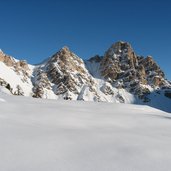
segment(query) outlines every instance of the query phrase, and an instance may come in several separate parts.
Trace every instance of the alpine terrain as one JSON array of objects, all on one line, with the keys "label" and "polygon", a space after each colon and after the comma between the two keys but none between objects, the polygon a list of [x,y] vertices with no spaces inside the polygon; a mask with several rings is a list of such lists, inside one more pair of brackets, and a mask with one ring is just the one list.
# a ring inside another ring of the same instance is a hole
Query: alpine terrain
[{"label": "alpine terrain", "polygon": [[136,54],[130,44],[126,42],[119,41],[115,43],[107,50],[103,56],[96,55],[88,60],[83,60],[74,53],[70,51],[68,47],[64,47],[45,61],[37,65],[30,65],[24,60],[18,60],[6,54],[1,49],[0,54],[0,86],[9,90],[12,95],[29,96],[37,98],[56,99],[77,100],[87,101],[104,102],[120,103],[143,104],[148,105],[171,113],[171,82],[166,79],[164,73],[151,56],[144,57]]},{"label": "alpine terrain", "polygon": [[122,42],[117,42],[110,47],[103,56],[96,56],[84,61],[65,47],[45,61],[38,65],[29,65],[25,60],[19,60],[0,52],[0,158],[0,171],[170,171],[171,165],[171,114],[171,83],[166,80],[163,72],[153,59],[149,56],[145,58],[136,54],[128,43]]}]

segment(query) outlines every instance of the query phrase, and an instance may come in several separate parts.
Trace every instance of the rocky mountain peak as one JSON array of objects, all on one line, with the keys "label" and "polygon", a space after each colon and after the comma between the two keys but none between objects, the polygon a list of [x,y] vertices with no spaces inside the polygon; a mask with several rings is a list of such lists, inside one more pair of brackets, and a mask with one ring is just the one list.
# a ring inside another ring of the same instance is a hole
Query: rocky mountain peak
[{"label": "rocky mountain peak", "polygon": [[70,50],[68,46],[63,46],[65,47],[62,47],[60,51],[62,51],[66,53],[66,52],[70,52]]},{"label": "rocky mountain peak", "polygon": [[158,80],[163,80],[164,78],[164,73],[150,55],[145,58],[141,56],[141,57],[137,55],[136,54],[129,43],[120,41],[112,45],[106,52],[102,60],[101,65],[101,70],[102,76],[107,79],[112,81],[112,82],[117,80],[119,79],[123,79],[124,83],[126,80],[129,81],[137,79],[140,83],[145,84],[149,83],[150,84],[154,83],[157,86],[162,86],[162,81],[155,81]]},{"label": "rocky mountain peak", "polygon": [[63,64],[67,65],[71,65],[71,62],[73,65],[73,61],[76,60],[80,62],[81,62],[83,61],[79,58],[71,51],[70,50],[67,46],[65,46],[62,48],[50,58],[49,62],[56,62],[62,65]]},{"label": "rocky mountain peak", "polygon": [[119,78],[125,71],[133,69],[133,70],[137,67],[138,63],[137,57],[130,44],[126,42],[119,41],[111,46],[106,52],[101,62],[101,72],[102,76],[108,80],[111,80],[112,82]]},{"label": "rocky mountain peak", "polygon": [[[114,43],[105,53],[103,57],[100,61],[100,68],[101,76],[107,81],[113,85],[114,85],[114,87],[127,89],[130,92],[136,94],[140,98],[145,100],[143,101],[148,101],[146,97],[149,94],[150,90],[146,87],[151,87],[155,89],[165,87],[170,87],[170,85],[166,79],[165,81],[165,76],[163,71],[162,71],[158,65],[151,56],[147,56],[145,59],[145,57],[136,55],[136,54],[130,44],[126,42],[120,41],[115,43]],[[91,61],[95,61],[92,57]]]},{"label": "rocky mountain peak", "polygon": [[133,50],[132,49],[131,45],[127,42],[121,41],[119,41],[115,43],[111,46],[110,50],[111,48],[114,49],[115,53],[119,53],[123,51],[129,50]]},{"label": "rocky mountain peak", "polygon": [[52,65],[59,66],[62,70],[66,70],[66,72],[70,70],[71,71],[77,71],[84,72],[82,71],[81,70],[81,65],[84,65],[83,60],[80,58],[75,54],[71,51],[70,51],[68,47],[65,46],[56,53],[50,58],[47,64],[48,65]]},{"label": "rocky mountain peak", "polygon": [[126,42],[120,41],[115,43],[106,51],[106,52],[104,56],[112,58],[116,58],[114,59],[119,58],[125,56],[130,57],[133,52],[134,54],[134,52],[130,44]]},{"label": "rocky mountain peak", "polygon": [[[86,89],[91,89],[92,92],[93,90],[94,81],[93,79],[85,67],[84,61],[72,52],[70,51],[68,47],[63,47],[63,48],[52,56],[47,62],[44,66],[37,69],[36,74],[40,81],[37,82],[34,86],[36,96],[41,97],[43,96],[46,90],[49,86],[49,83],[52,83],[54,85],[53,90],[56,95],[59,95],[66,99],[73,99],[82,98],[84,97],[79,97],[80,92],[88,91],[90,91]],[[41,86],[42,88],[40,92],[40,88]],[[43,87],[42,86],[43,85],[47,85]],[[41,84],[44,83],[46,82],[46,84]],[[43,76],[46,75],[46,77]]]}]

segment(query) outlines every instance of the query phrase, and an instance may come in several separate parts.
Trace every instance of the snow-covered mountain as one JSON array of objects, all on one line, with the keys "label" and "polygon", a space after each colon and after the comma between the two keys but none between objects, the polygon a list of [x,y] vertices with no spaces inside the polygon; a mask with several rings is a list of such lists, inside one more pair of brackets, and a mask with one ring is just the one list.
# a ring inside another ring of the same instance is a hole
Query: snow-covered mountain
[{"label": "snow-covered mountain", "polygon": [[84,61],[72,52],[66,47],[65,47],[44,62],[38,65],[30,65],[25,61],[19,61],[12,57],[7,55],[0,51],[0,85],[9,89],[12,94],[17,95],[31,96],[36,98],[59,99],[73,100],[96,101],[98,102],[103,101],[117,103],[126,103],[143,104],[152,106],[166,111],[171,113],[171,82],[165,79],[164,73],[150,55],[145,58],[136,54],[129,43],[120,41],[114,44],[105,52],[104,56],[96,56]]}]

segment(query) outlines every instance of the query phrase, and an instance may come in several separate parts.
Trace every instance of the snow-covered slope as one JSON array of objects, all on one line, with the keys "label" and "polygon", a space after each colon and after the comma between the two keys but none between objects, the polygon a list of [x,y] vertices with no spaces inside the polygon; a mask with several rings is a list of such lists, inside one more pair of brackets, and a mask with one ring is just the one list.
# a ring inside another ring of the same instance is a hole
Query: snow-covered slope
[{"label": "snow-covered slope", "polygon": [[[32,92],[33,84],[32,86],[31,78],[28,78],[25,80],[24,79],[23,73],[18,73],[18,75],[12,67],[8,67],[8,66],[1,62],[0,63],[0,78],[4,80],[9,84],[10,84],[11,87],[13,92],[17,91],[17,87],[18,85],[21,86],[21,87],[23,91],[25,96],[31,96]],[[30,70],[30,77],[31,77],[32,70],[31,72]]]},{"label": "snow-covered slope", "polygon": [[[12,93],[17,95],[18,93],[18,96],[21,92],[23,94],[21,95],[30,96],[32,95],[32,89],[33,87],[31,79],[34,66],[27,64],[27,62],[25,61],[20,61],[14,58],[3,53],[2,49],[0,52],[0,85],[3,86],[8,87],[8,88],[11,92]],[[20,93],[19,92],[20,90]]]},{"label": "snow-covered slope", "polygon": [[0,171],[65,171],[118,171],[169,171],[171,167],[171,118],[169,114],[163,112],[147,106],[126,104],[115,104],[102,102],[98,103],[78,101],[50,100],[36,99],[28,97],[21,97],[11,96],[0,92]]},{"label": "snow-covered slope", "polygon": [[0,51],[0,85],[9,89],[12,94],[17,95],[31,96],[37,98],[55,99],[76,100],[119,103],[144,104],[169,112],[171,112],[171,82],[165,79],[164,73],[150,55],[145,58],[137,55],[129,43],[120,41],[120,42],[115,43],[105,52],[104,56],[96,56],[84,61],[74,53],[70,51],[68,47],[64,47],[45,61],[35,66],[27,64],[27,62],[22,60],[21,61],[7,55]]}]

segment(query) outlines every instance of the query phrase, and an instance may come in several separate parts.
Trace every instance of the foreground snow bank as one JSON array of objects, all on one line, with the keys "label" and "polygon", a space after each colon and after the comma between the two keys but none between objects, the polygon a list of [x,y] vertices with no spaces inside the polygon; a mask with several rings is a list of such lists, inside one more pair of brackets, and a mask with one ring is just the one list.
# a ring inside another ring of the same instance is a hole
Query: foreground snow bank
[{"label": "foreground snow bank", "polygon": [[169,171],[171,167],[171,118],[168,114],[146,106],[131,105],[87,102],[69,101],[59,101],[35,99],[29,98],[1,95],[0,98],[4,99],[7,103],[0,103],[0,170],[5,171],[82,171],[121,171],[125,170],[132,171],[132,170],[139,171]]}]

